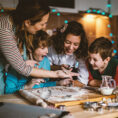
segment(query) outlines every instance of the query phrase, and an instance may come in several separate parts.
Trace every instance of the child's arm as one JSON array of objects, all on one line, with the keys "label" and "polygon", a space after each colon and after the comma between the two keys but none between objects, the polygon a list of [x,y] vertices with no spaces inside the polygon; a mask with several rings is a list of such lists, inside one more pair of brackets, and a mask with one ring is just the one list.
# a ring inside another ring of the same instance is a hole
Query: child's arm
[{"label": "child's arm", "polygon": [[[49,81],[45,83],[40,83],[40,87],[46,87],[59,86],[66,86],[70,84],[72,80],[70,79],[63,79],[65,80],[53,81]],[[35,87],[38,88],[38,85],[37,87],[35,86],[34,85],[34,89]]]},{"label": "child's arm", "polygon": [[[58,86],[64,86],[68,85],[72,83],[72,79],[62,79],[64,80],[54,81],[48,81],[44,83],[40,83],[40,86],[39,87],[47,87]],[[32,88],[36,88],[34,87],[39,88],[37,87],[39,86],[35,86]]]},{"label": "child's arm", "polygon": [[32,89],[34,85],[38,85],[42,82],[45,82],[44,79],[32,79],[30,82],[25,85],[24,84],[24,89]]},{"label": "child's arm", "polygon": [[66,86],[72,83],[74,81],[72,79],[68,78],[66,79],[64,79],[56,82],[56,85],[59,86]]},{"label": "child's arm", "polygon": [[97,80],[94,78],[93,77],[90,71],[89,70],[89,75],[88,79],[89,79],[88,85],[91,86],[96,87],[100,87],[100,86],[102,82],[101,80]]},{"label": "child's arm", "polygon": [[86,85],[82,83],[77,80],[73,80],[73,86],[78,87],[82,87]]},{"label": "child's arm", "polygon": [[42,83],[41,83],[38,85],[35,84],[33,87],[33,88],[37,88],[48,87],[56,86],[56,81],[50,81],[47,79],[48,80],[44,79],[46,81]]},{"label": "child's arm", "polygon": [[88,85],[91,86],[96,87],[100,87],[100,86],[102,82],[103,81],[99,80],[94,79],[94,80],[89,81]]}]

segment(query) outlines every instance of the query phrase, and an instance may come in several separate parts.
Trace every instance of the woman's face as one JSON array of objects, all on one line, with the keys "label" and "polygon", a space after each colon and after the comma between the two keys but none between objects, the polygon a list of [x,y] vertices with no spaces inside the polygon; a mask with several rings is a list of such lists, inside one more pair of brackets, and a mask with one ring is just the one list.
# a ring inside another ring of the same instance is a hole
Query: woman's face
[{"label": "woman's face", "polygon": [[66,39],[64,43],[64,50],[65,54],[70,55],[74,53],[78,48],[80,44],[81,39],[80,36],[76,36],[72,34],[68,34],[66,37]]},{"label": "woman's face", "polygon": [[31,23],[28,19],[25,23],[25,27],[26,26],[28,32],[32,34],[36,34],[37,31],[45,29],[46,27],[49,16],[49,13],[44,16],[43,17],[41,21],[36,23],[37,24],[31,25]]}]

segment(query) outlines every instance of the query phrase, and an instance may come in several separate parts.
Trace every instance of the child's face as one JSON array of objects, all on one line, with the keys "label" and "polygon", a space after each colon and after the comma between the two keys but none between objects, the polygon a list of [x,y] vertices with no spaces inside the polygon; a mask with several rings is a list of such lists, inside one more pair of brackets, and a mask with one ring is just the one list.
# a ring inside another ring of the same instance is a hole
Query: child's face
[{"label": "child's face", "polygon": [[45,55],[46,56],[48,52],[48,47],[40,47],[38,48],[34,51],[34,59],[37,61],[42,61]]},{"label": "child's face", "polygon": [[64,48],[65,54],[69,55],[74,53],[78,48],[80,44],[81,39],[80,36],[76,36],[72,34],[68,34],[66,37],[66,39],[64,43]]},{"label": "child's face", "polygon": [[95,54],[97,53],[89,53],[89,62],[94,70],[99,70],[101,72],[102,70],[103,72],[106,67],[109,61],[109,60],[107,57],[104,61],[102,58],[100,54],[99,53]]}]

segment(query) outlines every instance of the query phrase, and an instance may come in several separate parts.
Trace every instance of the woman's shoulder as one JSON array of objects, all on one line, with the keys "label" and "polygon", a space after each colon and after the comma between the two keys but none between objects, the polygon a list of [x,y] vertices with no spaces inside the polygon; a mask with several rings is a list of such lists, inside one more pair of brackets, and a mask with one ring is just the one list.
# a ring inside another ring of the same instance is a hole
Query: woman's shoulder
[{"label": "woman's shoulder", "polygon": [[3,29],[12,29],[12,25],[10,21],[10,16],[8,15],[1,15],[0,18],[0,28]]}]

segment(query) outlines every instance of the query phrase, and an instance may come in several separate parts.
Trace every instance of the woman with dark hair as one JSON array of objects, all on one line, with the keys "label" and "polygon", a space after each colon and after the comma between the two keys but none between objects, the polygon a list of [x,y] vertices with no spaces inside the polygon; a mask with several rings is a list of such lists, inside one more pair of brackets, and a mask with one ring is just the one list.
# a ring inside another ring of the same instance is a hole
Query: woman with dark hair
[{"label": "woman with dark hair", "polygon": [[[49,49],[48,57],[50,61],[52,66],[51,68],[55,70],[57,69],[61,69],[63,67],[67,68],[70,67],[75,67],[75,65],[78,69],[79,76],[78,77],[77,81],[74,82],[79,84],[76,84],[80,86],[85,85],[87,85],[88,81],[88,72],[85,64],[85,60],[88,54],[88,43],[85,31],[84,32],[83,26],[79,23],[75,21],[72,21],[67,24],[66,24],[60,28],[57,28],[57,30],[56,34],[51,37],[52,45]],[[77,67],[78,66],[80,67]]]},{"label": "woman with dark hair", "polygon": [[[3,94],[4,94],[4,71],[6,64],[10,64],[17,72],[25,76],[32,76],[42,78],[46,77],[57,78],[59,77],[64,78],[70,76],[70,77],[75,74],[76,75],[75,73],[70,73],[68,70],[68,74],[63,72],[64,71],[48,71],[35,68],[30,65],[34,65],[38,62],[34,61],[30,61],[31,64],[28,65],[24,60],[27,60],[27,56],[24,55],[28,55],[26,54],[30,52],[30,50],[33,46],[32,42],[33,38],[32,34],[36,34],[36,32],[40,30],[45,29],[49,16],[50,9],[49,8],[45,1],[46,0],[19,0],[19,2],[15,10],[6,15],[1,15],[0,18],[0,95]],[[23,59],[22,57],[23,54]]]}]

